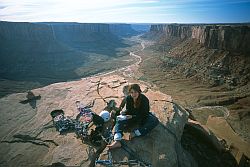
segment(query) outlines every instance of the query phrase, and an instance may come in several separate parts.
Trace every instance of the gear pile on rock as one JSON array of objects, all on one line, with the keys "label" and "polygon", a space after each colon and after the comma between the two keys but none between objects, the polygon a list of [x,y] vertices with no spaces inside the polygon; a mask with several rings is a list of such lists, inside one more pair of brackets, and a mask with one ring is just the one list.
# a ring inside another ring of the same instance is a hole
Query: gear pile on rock
[{"label": "gear pile on rock", "polygon": [[[111,139],[110,133],[107,132],[107,129],[104,129],[104,122],[105,122],[111,118],[107,118],[107,116],[104,119],[102,114],[99,115],[92,111],[91,109],[92,105],[83,106],[85,105],[80,104],[80,101],[76,101],[77,109],[79,113],[74,120],[74,118],[66,117],[63,110],[53,110],[50,114],[52,118],[54,126],[59,133],[62,134],[69,132],[75,132],[77,136],[77,138],[81,138],[83,142],[91,142],[89,143],[95,146],[100,146],[102,140],[107,141]],[[107,105],[113,104],[109,102],[108,101]],[[94,124],[95,128],[91,128]],[[110,106],[112,107],[110,108],[114,107],[116,106]]]}]

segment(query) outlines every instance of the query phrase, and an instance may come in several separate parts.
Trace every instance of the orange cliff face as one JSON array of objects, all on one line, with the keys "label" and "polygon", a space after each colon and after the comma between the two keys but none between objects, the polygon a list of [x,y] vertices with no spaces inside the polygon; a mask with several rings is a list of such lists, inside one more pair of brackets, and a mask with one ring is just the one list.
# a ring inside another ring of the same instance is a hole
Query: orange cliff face
[{"label": "orange cliff face", "polygon": [[[166,25],[163,24],[159,25],[152,25],[150,31],[151,37],[154,33],[158,37],[159,51],[164,52],[164,56],[168,61],[162,61],[163,68],[168,68],[173,71],[179,73],[184,74],[184,76],[188,78],[192,77],[196,79],[200,82],[207,83],[212,86],[218,86],[223,85],[229,89],[233,89],[240,86],[247,85],[249,82],[250,61],[249,57],[250,49],[250,28],[249,24],[231,24],[227,25],[219,24],[220,25],[212,24],[172,24]],[[176,63],[171,64],[171,60]]]},{"label": "orange cliff face", "polygon": [[248,25],[241,25],[237,24],[227,25],[215,25],[217,24],[212,25],[196,24],[197,25],[187,24],[171,24],[167,25],[161,24],[163,25],[152,25],[150,31],[153,33],[160,33],[165,34],[166,37],[174,37],[182,39],[194,39],[199,43],[210,49],[217,49],[234,52],[241,53],[248,53],[250,52],[250,48],[249,44],[250,40],[250,26]]}]

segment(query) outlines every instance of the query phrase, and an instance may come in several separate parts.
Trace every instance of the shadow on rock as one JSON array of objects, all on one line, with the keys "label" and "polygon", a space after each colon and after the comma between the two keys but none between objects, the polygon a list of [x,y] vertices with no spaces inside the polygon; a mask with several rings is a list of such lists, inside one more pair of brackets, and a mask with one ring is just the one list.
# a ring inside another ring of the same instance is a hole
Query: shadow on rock
[{"label": "shadow on rock", "polygon": [[29,103],[32,108],[35,109],[36,107],[36,101],[41,99],[41,96],[40,95],[36,96],[34,94],[32,91],[28,91],[26,97],[27,99],[20,101],[21,104],[25,104]]},{"label": "shadow on rock", "polygon": [[64,165],[64,164],[60,162],[57,162],[50,165],[46,166],[43,167],[66,167],[66,165]]},{"label": "shadow on rock", "polygon": [[209,130],[205,129],[200,125],[193,123],[188,122],[185,126],[183,134],[181,141],[181,143],[185,150],[189,152],[194,158],[195,160],[198,164],[198,166],[207,167],[213,166],[214,167],[219,167],[224,166],[231,167],[235,167],[239,166],[235,158],[234,157],[213,134]]},{"label": "shadow on rock", "polygon": [[13,140],[7,141],[0,141],[3,143],[31,143],[37,145],[44,146],[49,148],[49,145],[45,143],[51,143],[55,145],[56,146],[58,146],[58,144],[52,140],[43,140],[39,138],[33,137],[29,135],[17,134],[12,137],[16,139]]}]

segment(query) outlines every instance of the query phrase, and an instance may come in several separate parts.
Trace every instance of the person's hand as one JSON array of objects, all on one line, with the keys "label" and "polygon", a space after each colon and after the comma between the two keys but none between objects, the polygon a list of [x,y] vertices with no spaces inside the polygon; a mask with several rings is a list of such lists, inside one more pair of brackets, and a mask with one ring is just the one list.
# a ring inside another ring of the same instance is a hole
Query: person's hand
[{"label": "person's hand", "polygon": [[126,120],[127,118],[127,116],[125,115],[120,115],[116,117],[118,118],[117,119],[120,121]]},{"label": "person's hand", "polygon": [[125,115],[124,112],[125,111],[120,111],[120,115]]},{"label": "person's hand", "polygon": [[117,119],[121,121],[124,120],[130,119],[134,116],[130,115],[121,115],[117,116]]},{"label": "person's hand", "polygon": [[120,115],[126,115],[126,110],[124,111],[120,111]]}]

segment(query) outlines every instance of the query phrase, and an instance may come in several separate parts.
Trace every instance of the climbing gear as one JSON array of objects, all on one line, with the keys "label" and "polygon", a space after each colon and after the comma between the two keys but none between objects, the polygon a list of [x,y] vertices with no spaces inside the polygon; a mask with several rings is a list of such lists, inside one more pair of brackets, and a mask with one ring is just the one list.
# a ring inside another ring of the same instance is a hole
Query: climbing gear
[{"label": "climbing gear", "polygon": [[[53,123],[56,128],[56,130],[60,132],[60,134],[65,133],[63,132],[73,131],[76,133],[77,137],[82,139],[83,142],[89,142],[94,145],[97,146],[101,145],[101,141],[107,142],[105,143],[110,142],[113,140],[113,136],[111,131],[110,129],[112,128],[105,129],[103,128],[104,122],[106,122],[111,119],[110,118],[109,110],[101,112],[100,116],[95,113],[91,110],[91,107],[93,107],[93,103],[88,105],[83,105],[80,101],[76,101],[76,106],[78,114],[77,113],[76,119],[69,118],[64,116],[64,111],[62,110],[55,110],[50,113],[51,117],[52,117]],[[106,108],[112,109],[116,107],[116,104],[114,100],[110,100],[107,104]],[[95,125],[95,129],[89,129],[94,125]]]},{"label": "climbing gear", "polygon": [[[110,150],[108,150],[108,159],[102,160],[99,159],[99,157],[96,161],[96,164],[102,164],[102,165],[111,167],[112,166],[131,165],[135,165],[143,167],[151,167],[152,165],[146,161],[144,160],[139,156],[130,148],[129,148],[124,140],[122,140],[122,135],[119,131],[115,133],[114,138],[115,141],[118,140],[121,142],[121,148],[125,150],[129,155],[129,160],[125,161],[115,161],[112,159],[112,155]],[[130,139],[134,137],[143,136],[144,136],[147,134],[154,128],[159,124],[159,121],[155,115],[151,114],[150,114],[146,121],[145,125],[137,129],[133,130],[133,131],[130,136]],[[120,116],[119,115],[117,119],[119,119]]]},{"label": "climbing gear", "polygon": [[[50,113],[53,120],[54,125],[61,135],[62,133],[70,130],[74,130],[78,137],[80,137],[84,143],[87,139],[89,141],[94,145],[99,146],[103,140],[106,144],[110,144],[113,140],[114,139],[121,138],[122,137],[117,134],[116,138],[112,133],[112,128],[110,127],[106,128],[108,129],[103,129],[103,125],[105,120],[100,116],[96,114],[91,110],[89,106],[78,105],[80,106],[76,108],[78,109],[79,113],[76,118],[77,119],[71,119],[67,117],[64,116],[64,111],[62,110],[55,110]],[[143,167],[151,167],[151,164],[148,163],[140,158],[133,150],[129,148],[123,140],[120,140],[123,149],[129,154],[131,159],[127,161],[113,161],[112,155],[110,150],[108,150],[108,159],[106,160],[100,160],[99,157],[96,159],[95,164],[100,164],[106,166],[110,166],[110,167],[114,165],[116,166],[125,165],[135,165]],[[90,128],[93,124],[96,126],[95,130],[91,129],[91,132],[89,133]],[[106,103],[109,104],[113,104],[111,103]]]},{"label": "climbing gear", "polygon": [[95,165],[99,164],[102,165],[112,167],[113,166],[113,162],[112,155],[110,150],[107,151],[108,157],[108,159],[106,160],[100,160],[98,157],[97,160],[95,161]]},{"label": "climbing gear", "polygon": [[104,110],[98,115],[101,116],[103,118],[104,122],[106,122],[110,120],[110,113],[108,111]]},{"label": "climbing gear", "polygon": [[68,118],[64,116],[64,111],[62,110],[53,110],[50,114],[53,120],[53,123],[56,128],[57,132],[58,130],[61,135],[64,131],[65,131],[74,129],[75,123],[75,121]]},{"label": "climbing gear", "polygon": [[130,148],[129,148],[125,142],[126,141],[121,140],[122,147],[129,155],[131,159],[124,161],[114,161],[112,157],[112,154],[110,150],[107,150],[108,159],[102,160],[99,159],[99,157],[96,159],[95,164],[96,165],[98,164],[110,167],[116,166],[127,165],[136,165],[140,167],[152,167],[152,165],[143,160]]},{"label": "climbing gear", "polygon": [[[152,165],[141,159],[133,150],[129,148],[125,142],[126,141],[120,140],[120,141],[122,145],[121,149],[122,148],[128,153],[131,159],[130,159],[126,161],[115,161],[113,160],[111,150],[108,149],[107,151],[108,159],[101,160],[100,157],[97,157],[95,161],[95,165],[99,164],[100,165],[111,167],[115,166],[128,165],[136,165],[140,167],[152,167]],[[103,139],[106,144],[111,144],[113,140],[115,137],[112,133],[112,127],[108,127],[105,132],[107,133],[105,134],[104,132]]]},{"label": "climbing gear", "polygon": [[127,146],[126,142],[122,140],[123,141],[120,141],[122,145],[122,148],[129,154],[131,158],[136,159],[132,161],[136,162],[134,163],[137,163],[138,166],[147,167],[152,167],[152,165],[141,158],[130,148]]}]

